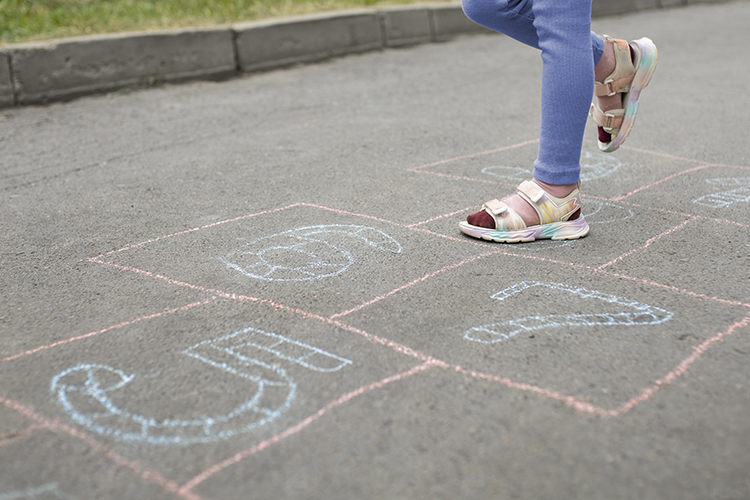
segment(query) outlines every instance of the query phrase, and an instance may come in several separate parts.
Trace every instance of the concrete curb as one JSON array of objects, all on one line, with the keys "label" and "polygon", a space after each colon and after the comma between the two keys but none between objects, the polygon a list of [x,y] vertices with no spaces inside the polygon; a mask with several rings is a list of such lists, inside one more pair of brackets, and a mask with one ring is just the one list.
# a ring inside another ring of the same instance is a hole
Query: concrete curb
[{"label": "concrete curb", "polygon": [[234,26],[238,71],[247,72],[270,69],[298,63],[318,61],[342,55],[382,49],[383,45],[379,13],[373,10],[358,10],[356,11],[239,24]]},{"label": "concrete curb", "polygon": [[[10,45],[0,52],[0,107],[44,103],[123,88],[128,86],[202,79],[221,79],[243,72],[263,71],[300,63],[314,62],[344,55],[401,46],[444,41],[463,34],[493,32],[468,21],[457,2],[347,11],[202,29],[189,29],[81,37],[44,42]],[[720,0],[593,0],[593,16],[601,16],[698,3],[712,3]]]},{"label": "concrete curb", "polygon": [[9,46],[13,90],[16,104],[39,103],[121,88],[125,86],[163,81],[178,81],[199,78],[215,78],[233,74],[236,69],[234,53],[233,32],[227,27],[222,28],[197,29],[95,36]]}]

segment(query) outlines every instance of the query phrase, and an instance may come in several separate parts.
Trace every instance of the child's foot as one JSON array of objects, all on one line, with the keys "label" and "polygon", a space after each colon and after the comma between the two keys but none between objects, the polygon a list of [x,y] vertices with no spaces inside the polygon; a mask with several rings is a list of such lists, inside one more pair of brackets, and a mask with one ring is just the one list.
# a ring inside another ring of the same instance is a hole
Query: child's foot
[{"label": "child's foot", "polygon": [[484,204],[482,211],[469,215],[466,222],[460,222],[460,230],[469,236],[506,243],[535,241],[537,239],[551,239],[556,240],[580,238],[588,233],[589,227],[580,211],[581,205],[580,193],[578,184],[563,186],[551,185],[535,180],[523,182],[518,188],[517,194],[505,198],[501,201],[493,200]]},{"label": "child's foot", "polygon": [[629,43],[624,40],[616,40],[604,34],[605,48],[601,59],[595,70],[595,101],[591,107],[591,114],[598,127],[599,148],[605,152],[613,152],[625,141],[635,121],[640,93],[649,83],[657,64],[658,54],[656,47],[650,39],[644,38]]}]

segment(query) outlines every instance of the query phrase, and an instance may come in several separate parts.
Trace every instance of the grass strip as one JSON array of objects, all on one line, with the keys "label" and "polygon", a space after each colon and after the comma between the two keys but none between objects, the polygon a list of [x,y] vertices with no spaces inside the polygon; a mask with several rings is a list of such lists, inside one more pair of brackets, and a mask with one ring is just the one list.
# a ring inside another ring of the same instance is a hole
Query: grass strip
[{"label": "grass strip", "polygon": [[355,8],[417,3],[421,0],[0,0],[0,44],[16,43],[106,33],[207,26]]}]

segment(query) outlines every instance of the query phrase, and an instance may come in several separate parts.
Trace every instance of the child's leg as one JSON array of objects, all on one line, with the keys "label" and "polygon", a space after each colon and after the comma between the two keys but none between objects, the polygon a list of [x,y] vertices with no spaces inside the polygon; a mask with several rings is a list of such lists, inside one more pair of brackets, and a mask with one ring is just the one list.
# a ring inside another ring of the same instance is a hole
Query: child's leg
[{"label": "child's leg", "polygon": [[[542,87],[542,116],[539,155],[535,164],[534,177],[546,193],[561,199],[576,190],[579,181],[581,146],[594,84],[594,67],[602,56],[604,41],[590,30],[591,0],[522,0],[515,2],[500,0],[464,0],[464,9],[472,20],[541,50],[544,64]],[[525,198],[517,194],[503,199],[504,203],[519,215],[528,227],[540,224],[539,214]],[[470,216],[467,220],[470,225],[494,229],[496,222],[486,210]],[[577,212],[565,216],[567,220],[575,220],[581,215]]]},{"label": "child's leg", "polygon": [[581,148],[594,86],[594,57],[590,27],[591,0],[533,0],[534,23],[538,36],[544,64],[542,78],[542,116],[540,134],[539,156],[535,163],[534,178],[543,182],[556,185],[571,185],[579,182]]}]

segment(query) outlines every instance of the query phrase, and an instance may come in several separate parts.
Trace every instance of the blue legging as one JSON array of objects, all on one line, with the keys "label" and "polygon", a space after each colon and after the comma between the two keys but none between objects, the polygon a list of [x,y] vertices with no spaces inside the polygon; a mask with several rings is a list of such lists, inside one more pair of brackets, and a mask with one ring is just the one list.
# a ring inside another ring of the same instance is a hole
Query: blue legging
[{"label": "blue legging", "polygon": [[534,165],[534,178],[543,182],[558,185],[574,184],[580,181],[580,161],[582,141],[594,85],[594,68],[601,58],[604,47],[604,40],[590,30],[591,18],[591,0],[462,0],[462,7],[467,16],[475,23],[504,34],[525,44],[541,50],[543,65],[542,90],[542,113],[538,159]]}]

